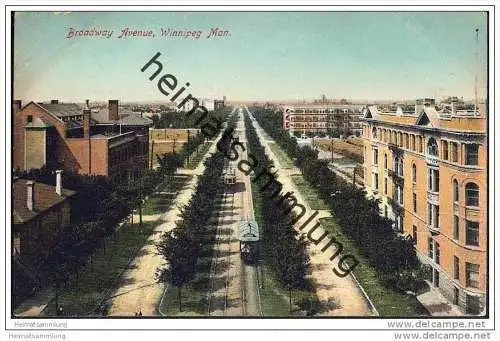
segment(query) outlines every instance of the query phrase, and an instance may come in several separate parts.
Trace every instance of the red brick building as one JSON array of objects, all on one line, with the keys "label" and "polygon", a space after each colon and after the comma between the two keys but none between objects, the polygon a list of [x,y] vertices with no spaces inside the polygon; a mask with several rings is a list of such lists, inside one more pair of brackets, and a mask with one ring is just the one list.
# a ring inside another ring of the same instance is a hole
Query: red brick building
[{"label": "red brick building", "polygon": [[151,120],[133,112],[119,112],[119,104],[117,100],[109,100],[108,110],[92,110],[86,105],[82,106],[75,104],[60,103],[56,100],[46,103],[40,103],[30,102],[22,108],[19,100],[13,102],[13,168],[23,170],[36,169],[44,166],[53,169],[61,169],[82,174],[101,175],[108,176],[117,181],[134,177],[148,166],[149,134],[149,128],[152,124]]},{"label": "red brick building", "polygon": [[12,195],[13,199],[12,212],[13,225],[12,234],[12,241],[13,245],[12,250],[14,256],[33,257],[39,257],[50,252],[51,241],[56,232],[70,225],[71,209],[71,204],[70,199],[77,192],[62,188],[61,172],[57,170],[57,182],[55,186],[24,179],[14,179],[12,186]]}]

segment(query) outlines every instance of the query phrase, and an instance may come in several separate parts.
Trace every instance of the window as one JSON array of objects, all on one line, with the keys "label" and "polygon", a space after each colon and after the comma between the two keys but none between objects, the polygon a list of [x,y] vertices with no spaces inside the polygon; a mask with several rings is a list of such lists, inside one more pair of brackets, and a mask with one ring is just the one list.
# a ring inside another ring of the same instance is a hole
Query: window
[{"label": "window", "polygon": [[428,171],[428,190],[432,192],[439,192],[439,170],[434,169],[430,168]]},{"label": "window", "polygon": [[417,147],[419,153],[422,153],[423,151],[423,140],[421,136],[418,136],[417,139],[417,145],[418,149]]},{"label": "window", "polygon": [[27,123],[32,123],[33,121],[33,116],[32,115],[28,115],[27,118]]},{"label": "window", "polygon": [[413,225],[412,230],[413,244],[416,245],[417,245],[418,236],[417,231],[417,226]]},{"label": "window", "polygon": [[455,179],[453,182],[453,198],[454,202],[458,202],[459,200],[459,192],[458,181]]},{"label": "window", "polygon": [[481,310],[480,305],[480,300],[479,296],[466,294],[466,313],[476,315],[480,314]]},{"label": "window", "polygon": [[388,183],[387,178],[384,178],[384,195],[387,195],[388,187]]},{"label": "window", "polygon": [[403,219],[401,215],[397,215],[395,219],[395,230],[398,232],[402,233],[403,231]]},{"label": "window", "polygon": [[442,157],[444,160],[448,160],[448,142],[446,141],[442,141],[442,155],[443,153]]},{"label": "window", "polygon": [[432,238],[430,237],[428,237],[428,257],[432,259],[434,258],[434,250],[433,245],[434,247],[434,242]]},{"label": "window", "polygon": [[403,189],[402,185],[398,184],[396,184],[396,188],[395,189],[396,193],[395,198],[397,202],[401,205],[403,205]]},{"label": "window", "polygon": [[455,240],[459,240],[459,234],[460,236],[459,229],[459,217],[456,215],[454,215],[453,230],[453,239]]},{"label": "window", "polygon": [[394,172],[398,175],[402,177],[403,177],[403,162],[402,158],[398,157],[395,157],[394,160]]},{"label": "window", "polygon": [[479,288],[479,265],[466,262],[466,286],[469,287],[475,288]]},{"label": "window", "polygon": [[384,169],[388,169],[387,157],[387,153],[385,153],[384,156]]},{"label": "window", "polygon": [[479,246],[479,223],[466,220],[466,245],[477,246]]},{"label": "window", "polygon": [[413,212],[416,213],[417,213],[417,197],[416,193],[413,193]]},{"label": "window", "polygon": [[454,278],[455,280],[459,280],[460,278],[460,267],[459,258],[455,256],[454,257]]},{"label": "window", "polygon": [[372,130],[372,137],[373,139],[377,139],[377,129],[374,127]]},{"label": "window", "polygon": [[414,163],[412,166],[412,179],[413,183],[416,183],[417,181],[417,171],[416,166]]},{"label": "window", "polygon": [[458,162],[458,144],[454,142],[450,142],[451,162]]},{"label": "window", "polygon": [[476,144],[466,144],[466,150],[465,148],[466,153],[466,157],[465,155],[466,161],[465,165],[478,165],[478,145]]},{"label": "window", "polygon": [[428,225],[432,227],[433,228],[438,229],[439,227],[439,206],[428,203]]},{"label": "window", "polygon": [[440,247],[439,243],[435,242],[435,259],[434,257],[435,263],[439,265],[440,263]]},{"label": "window", "polygon": [[411,135],[410,138],[410,149],[414,151],[416,150],[415,143],[415,135]]},{"label": "window", "polygon": [[376,190],[378,190],[378,175],[379,174],[375,173],[373,175],[373,188]]},{"label": "window", "polygon": [[409,136],[406,132],[404,135],[404,147],[405,149],[409,149]]},{"label": "window", "polygon": [[378,165],[378,151],[377,149],[373,149],[373,165]]},{"label": "window", "polygon": [[474,183],[467,183],[465,187],[465,194],[466,206],[479,206],[479,190],[478,186]]},{"label": "window", "polygon": [[432,137],[430,137],[427,146],[427,150],[428,154],[434,156],[438,156],[438,146],[436,140]]}]

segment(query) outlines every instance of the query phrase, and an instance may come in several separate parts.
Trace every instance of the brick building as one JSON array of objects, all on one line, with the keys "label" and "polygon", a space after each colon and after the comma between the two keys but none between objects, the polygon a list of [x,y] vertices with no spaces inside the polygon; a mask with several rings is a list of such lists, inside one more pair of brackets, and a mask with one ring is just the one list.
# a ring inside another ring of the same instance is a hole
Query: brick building
[{"label": "brick building", "polygon": [[59,168],[76,173],[108,176],[117,181],[133,177],[148,166],[148,159],[149,127],[153,124],[150,119],[142,117],[140,113],[128,112],[119,112],[119,104],[117,100],[110,100],[107,110],[90,109],[88,103],[82,106],[75,104],[60,103],[56,100],[46,103],[40,103],[30,102],[21,109],[21,102],[17,100],[13,104],[13,168],[24,170],[35,168],[47,167],[53,169]]},{"label": "brick building", "polygon": [[336,134],[345,135],[345,131],[350,135],[361,135],[360,111],[361,106],[351,105],[323,105],[311,104],[300,106],[287,106],[283,112],[283,128],[291,132],[308,133],[315,133]]},{"label": "brick building", "polygon": [[400,233],[413,236],[419,260],[432,267],[432,284],[440,290],[445,297],[469,314],[484,314],[487,296],[487,193],[487,117],[485,105],[480,105],[477,111],[474,105],[458,103],[436,105],[433,99],[425,99],[412,106],[367,107],[363,114],[364,162],[365,184],[368,195],[380,198],[381,214],[394,220],[394,229]]},{"label": "brick building", "polygon": [[13,199],[12,212],[13,223],[12,234],[12,241],[13,245],[12,250],[14,256],[21,256],[24,258],[39,258],[41,255],[46,254],[50,251],[51,241],[56,231],[61,230],[70,225],[71,209],[71,198],[76,192],[62,188],[62,182],[61,171],[57,171],[56,187],[34,181],[22,179],[14,179],[12,186],[12,195]]}]

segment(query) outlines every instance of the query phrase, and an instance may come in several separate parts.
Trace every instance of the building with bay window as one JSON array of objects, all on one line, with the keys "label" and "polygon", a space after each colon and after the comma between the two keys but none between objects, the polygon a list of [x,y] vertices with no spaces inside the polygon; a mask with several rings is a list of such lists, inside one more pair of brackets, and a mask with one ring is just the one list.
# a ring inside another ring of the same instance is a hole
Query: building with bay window
[{"label": "building with bay window", "polygon": [[417,101],[415,106],[391,106],[384,108],[369,105],[363,112],[364,165],[366,193],[380,199],[381,213],[394,221],[394,229],[398,232],[413,237],[417,253],[422,262],[432,266],[432,284],[440,290],[443,295],[465,313],[475,315],[485,314],[487,279],[487,199],[487,117],[485,105],[471,105],[456,103],[438,105],[431,99]]}]

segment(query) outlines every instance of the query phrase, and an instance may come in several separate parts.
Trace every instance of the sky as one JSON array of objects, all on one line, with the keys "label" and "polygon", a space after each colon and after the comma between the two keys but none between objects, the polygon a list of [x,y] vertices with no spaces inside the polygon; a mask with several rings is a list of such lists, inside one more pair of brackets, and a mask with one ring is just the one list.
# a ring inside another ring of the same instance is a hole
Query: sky
[{"label": "sky", "polygon": [[[14,28],[14,97],[26,101],[45,101],[51,99],[82,102],[88,98],[92,101],[115,99],[123,101],[161,101],[170,99],[157,89],[157,80],[148,80],[151,73],[139,71],[158,51],[162,54],[158,59],[164,65],[160,75],[169,73],[176,77],[179,85],[190,82],[187,92],[198,98],[221,98],[226,95],[228,100],[309,100],[324,95],[328,98],[359,100],[410,100],[423,97],[463,96],[465,100],[474,98],[474,73],[477,69],[479,98],[485,98],[487,63],[487,15],[480,12],[64,12],[16,12]],[[67,38],[70,27],[76,30],[113,30],[110,39],[93,36]],[[203,31],[199,39],[162,36],[161,29]],[[118,38],[125,27],[131,30],[152,30],[155,36]],[[206,38],[213,27],[228,32],[226,36]],[[478,50],[475,58],[475,28],[479,30]]]}]

